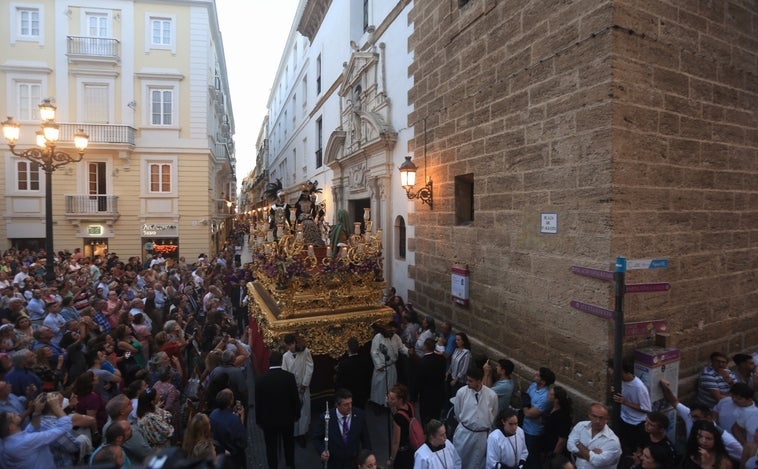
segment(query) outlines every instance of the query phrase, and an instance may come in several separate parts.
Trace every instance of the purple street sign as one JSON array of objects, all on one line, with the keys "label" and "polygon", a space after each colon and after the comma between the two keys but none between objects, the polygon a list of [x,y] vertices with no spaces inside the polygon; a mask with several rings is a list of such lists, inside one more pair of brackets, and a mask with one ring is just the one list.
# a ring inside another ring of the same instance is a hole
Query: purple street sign
[{"label": "purple street sign", "polygon": [[644,283],[640,284],[625,284],[625,293],[655,292],[661,292],[670,290],[671,286],[670,283]]},{"label": "purple street sign", "polygon": [[584,312],[608,319],[613,318],[614,312],[610,310],[594,305],[572,300],[570,303],[571,307]]},{"label": "purple street sign", "polygon": [[654,320],[650,321],[634,322],[625,323],[624,325],[626,337],[639,336],[650,336],[657,332],[665,332],[667,329],[667,325],[665,320]]},{"label": "purple street sign", "polygon": [[574,273],[580,275],[599,279],[604,280],[613,280],[613,272],[596,269],[592,268],[577,266],[571,266],[570,270]]}]

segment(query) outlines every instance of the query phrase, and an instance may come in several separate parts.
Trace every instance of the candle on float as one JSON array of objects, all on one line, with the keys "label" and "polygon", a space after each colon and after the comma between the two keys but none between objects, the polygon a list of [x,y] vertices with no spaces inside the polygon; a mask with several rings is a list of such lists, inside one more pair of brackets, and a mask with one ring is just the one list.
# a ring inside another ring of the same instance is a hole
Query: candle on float
[{"label": "candle on float", "polygon": [[294,207],[292,207],[288,210],[290,210],[290,221],[294,224],[296,220],[296,210],[298,210]]},{"label": "candle on float", "polygon": [[361,223],[359,222],[355,222],[354,225],[354,234],[359,235],[360,235],[361,229]]},{"label": "candle on float", "polygon": [[326,256],[329,258],[333,257],[332,256],[332,248],[331,246],[327,246],[326,251]]},{"label": "candle on float", "polygon": [[308,257],[315,256],[314,244],[313,246],[313,244],[309,244],[308,247]]},{"label": "candle on float", "polygon": [[328,400],[325,404],[326,406],[325,417],[324,415],[325,423],[325,434],[324,436],[325,448],[328,449],[329,433],[329,424],[330,416]]},{"label": "candle on float", "polygon": [[347,256],[347,246],[342,246],[341,248],[340,246],[339,257],[342,258],[343,258]]}]

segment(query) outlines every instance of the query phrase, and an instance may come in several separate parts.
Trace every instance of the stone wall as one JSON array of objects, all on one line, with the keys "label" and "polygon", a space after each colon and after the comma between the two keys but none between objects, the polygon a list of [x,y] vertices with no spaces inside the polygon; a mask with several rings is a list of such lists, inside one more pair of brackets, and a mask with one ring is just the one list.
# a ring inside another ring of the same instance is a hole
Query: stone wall
[{"label": "stone wall", "polygon": [[[416,28],[408,43],[416,58],[410,70],[415,82],[408,99],[416,107],[408,122],[415,125],[414,160],[422,168],[423,119],[427,126],[426,168],[434,183],[434,211],[418,203],[410,219],[417,236],[408,244],[416,253],[416,263],[409,273],[416,283],[409,297],[421,310],[450,320],[481,342],[491,355],[503,354],[517,361],[524,374],[542,365],[554,369],[560,381],[588,399],[603,399],[606,378],[604,361],[612,354],[612,322],[570,308],[569,301],[577,300],[613,309],[612,284],[570,273],[572,264],[610,270],[617,255],[629,258],[669,257],[668,270],[629,272],[628,282],[671,282],[671,292],[627,295],[627,321],[667,319],[672,341],[684,351],[682,378],[693,375],[714,348],[730,353],[758,347],[757,319],[756,264],[758,257],[758,192],[756,102],[756,6],[749,2],[719,2],[722,14],[700,7],[708,2],[687,2],[691,9],[678,8],[680,1],[531,1],[473,0],[460,9],[456,0],[416,0],[409,18]],[[455,176],[474,175],[474,223],[455,226]],[[457,261],[471,268],[471,307],[462,309],[450,302],[450,267]],[[558,234],[540,234],[540,213],[558,213]],[[629,339],[625,344],[628,350],[647,342]]]}]

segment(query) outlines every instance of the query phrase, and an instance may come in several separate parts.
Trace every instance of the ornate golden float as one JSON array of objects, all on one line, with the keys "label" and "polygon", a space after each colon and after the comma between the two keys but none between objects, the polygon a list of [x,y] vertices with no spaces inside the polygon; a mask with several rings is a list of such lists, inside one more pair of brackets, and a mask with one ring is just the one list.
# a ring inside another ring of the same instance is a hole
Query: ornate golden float
[{"label": "ornate golden float", "polygon": [[264,220],[253,230],[254,242],[251,267],[255,280],[247,285],[251,319],[256,321],[265,344],[272,349],[278,348],[286,334],[295,333],[304,338],[307,345],[315,355],[323,354],[336,358],[345,353],[347,340],[353,336],[361,343],[369,342],[376,332],[371,326],[376,323],[386,323],[391,319],[393,311],[381,303],[386,284],[383,279],[381,231],[373,232],[370,220],[364,219],[365,232],[361,233],[361,223],[355,223],[354,233],[333,251],[330,246],[315,246],[304,239],[300,223],[291,230],[281,224],[277,226],[276,241]]}]

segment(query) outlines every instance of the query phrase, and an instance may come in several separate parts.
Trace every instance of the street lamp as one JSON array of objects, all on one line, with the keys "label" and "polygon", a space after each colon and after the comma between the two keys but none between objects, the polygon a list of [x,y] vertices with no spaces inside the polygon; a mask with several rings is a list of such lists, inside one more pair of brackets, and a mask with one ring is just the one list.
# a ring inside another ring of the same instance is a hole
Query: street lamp
[{"label": "street lamp", "polygon": [[[425,177],[426,181],[424,186],[415,193],[411,192],[416,184],[416,173],[418,168],[412,161],[412,156],[406,156],[404,161],[399,168],[401,185],[406,192],[408,199],[413,199],[417,198],[429,205],[431,210],[433,207],[433,185],[430,177]],[[424,175],[426,176],[426,150],[427,146],[426,117],[423,118],[424,146]]]},{"label": "street lamp", "polygon": [[39,148],[31,148],[19,151],[15,151],[15,146],[20,134],[20,124],[10,117],[2,123],[3,133],[12,154],[39,165],[45,174],[45,195],[46,229],[45,233],[46,269],[46,280],[50,281],[55,278],[53,241],[52,174],[57,168],[72,163],[81,162],[90,137],[80,129],[74,134],[74,145],[78,152],[78,156],[73,156],[55,149],[59,136],[59,126],[55,122],[56,107],[49,98],[45,98],[39,106],[39,112],[42,120],[41,129],[36,132],[36,143]]}]

